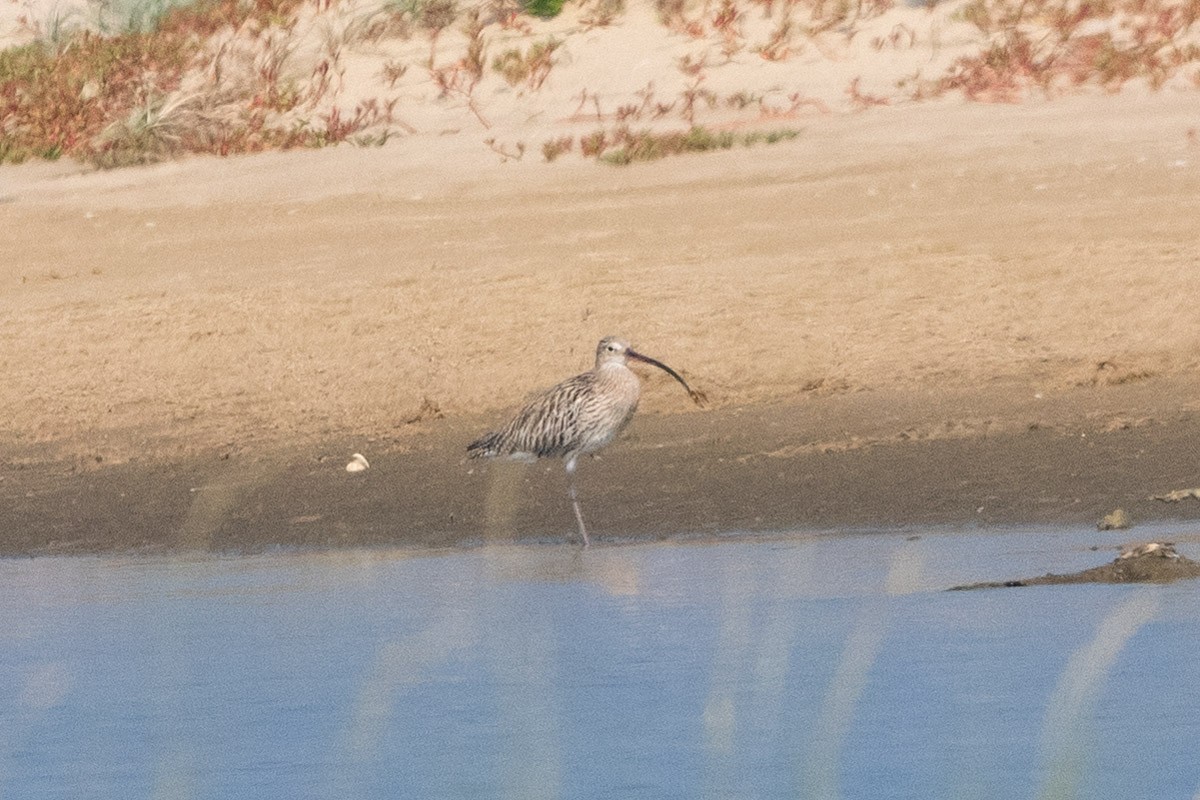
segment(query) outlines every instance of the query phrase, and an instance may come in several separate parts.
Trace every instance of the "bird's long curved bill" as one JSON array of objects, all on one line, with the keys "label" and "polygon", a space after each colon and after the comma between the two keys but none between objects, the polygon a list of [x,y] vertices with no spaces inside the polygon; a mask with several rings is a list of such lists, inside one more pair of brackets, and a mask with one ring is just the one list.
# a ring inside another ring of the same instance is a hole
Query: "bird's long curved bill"
[{"label": "bird's long curved bill", "polygon": [[667,365],[655,359],[637,352],[630,348],[626,352],[627,357],[652,365],[662,370],[671,376],[683,386],[692,400],[698,405],[704,405],[706,398],[704,394],[692,389],[680,375]]}]

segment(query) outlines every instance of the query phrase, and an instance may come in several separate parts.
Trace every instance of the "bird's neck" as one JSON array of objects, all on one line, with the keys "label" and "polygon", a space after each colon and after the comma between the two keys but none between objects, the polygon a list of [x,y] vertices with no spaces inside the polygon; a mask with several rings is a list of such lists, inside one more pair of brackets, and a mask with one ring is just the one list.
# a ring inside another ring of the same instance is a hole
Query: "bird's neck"
[{"label": "bird's neck", "polygon": [[618,375],[627,373],[632,374],[632,370],[630,370],[627,364],[619,361],[607,361],[597,365],[596,370],[599,373],[605,375]]},{"label": "bird's neck", "polygon": [[636,392],[640,386],[640,380],[637,375],[627,364],[617,361],[601,364],[595,371],[598,382],[603,385],[614,387],[625,387],[623,391],[631,391]]}]

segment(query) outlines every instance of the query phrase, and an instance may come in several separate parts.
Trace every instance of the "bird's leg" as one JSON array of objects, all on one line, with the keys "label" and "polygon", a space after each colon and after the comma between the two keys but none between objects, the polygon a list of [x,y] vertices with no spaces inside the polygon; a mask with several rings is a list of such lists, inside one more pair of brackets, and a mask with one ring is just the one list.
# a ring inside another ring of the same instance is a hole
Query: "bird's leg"
[{"label": "bird's leg", "polygon": [[574,479],[575,465],[575,458],[570,458],[565,463],[565,467],[568,478],[568,492],[572,505],[573,510],[577,523],[579,532],[582,538],[582,544],[584,548],[588,548],[590,543],[586,527],[583,519],[578,501]]},{"label": "bird's leg", "polygon": [[574,513],[582,540],[582,545],[585,549],[589,547],[590,543],[587,531],[576,495],[575,488],[573,482],[569,488],[569,493],[572,503]]}]

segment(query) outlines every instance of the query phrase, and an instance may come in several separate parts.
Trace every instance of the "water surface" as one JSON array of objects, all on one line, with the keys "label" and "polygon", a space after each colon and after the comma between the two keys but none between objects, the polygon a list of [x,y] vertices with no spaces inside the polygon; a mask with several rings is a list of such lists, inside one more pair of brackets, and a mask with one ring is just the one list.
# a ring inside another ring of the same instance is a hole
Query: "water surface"
[{"label": "water surface", "polygon": [[674,798],[1193,798],[1200,784],[1200,597],[1193,582],[1164,586],[1075,586],[947,593],[951,584],[1083,569],[1113,558],[1087,548],[1125,541],[1127,536],[1089,531],[1011,531],[800,535],[701,543],[604,546],[583,552],[568,546],[504,546],[436,553],[365,551],[167,558],[45,558],[0,561],[0,798]]}]

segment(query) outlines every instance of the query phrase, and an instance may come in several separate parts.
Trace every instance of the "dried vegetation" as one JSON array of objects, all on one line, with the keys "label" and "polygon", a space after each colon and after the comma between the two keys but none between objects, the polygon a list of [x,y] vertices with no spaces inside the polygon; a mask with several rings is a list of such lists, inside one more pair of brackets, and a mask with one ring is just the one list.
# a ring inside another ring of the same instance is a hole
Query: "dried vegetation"
[{"label": "dried vegetation", "polygon": [[[69,156],[106,167],[146,163],[187,153],[227,154],[336,144],[381,145],[396,135],[461,129],[465,121],[486,132],[479,139],[507,160],[523,156],[526,144],[498,145],[496,118],[508,119],[507,137],[522,135],[512,119],[550,114],[563,123],[563,131],[540,146],[546,162],[572,152],[616,163],[782,138],[781,129],[769,134],[742,133],[840,107],[855,111],[958,93],[972,101],[1015,102],[1033,92],[1057,94],[1089,86],[1115,92],[1134,80],[1156,89],[1175,79],[1200,88],[1200,46],[1196,32],[1200,0],[961,0],[918,8],[897,8],[891,0],[650,0],[676,57],[655,83],[630,93],[583,88],[561,115],[544,91],[561,63],[572,61],[573,35],[619,25],[627,11],[625,0],[576,0],[566,22],[551,19],[563,8],[556,0],[321,0],[160,0],[116,14],[112,2],[40,17],[31,4],[23,17],[24,43],[0,51],[0,163]],[[919,48],[934,54],[909,75],[881,79],[879,69],[847,74],[841,98],[811,96],[804,91],[802,62],[867,62],[900,57]],[[762,70],[763,82],[737,86],[722,78],[728,70],[755,64]],[[442,111],[438,128],[406,122],[405,112],[433,104]],[[955,41],[954,56],[938,60],[943,37]],[[361,90],[366,60],[373,92]]]}]

